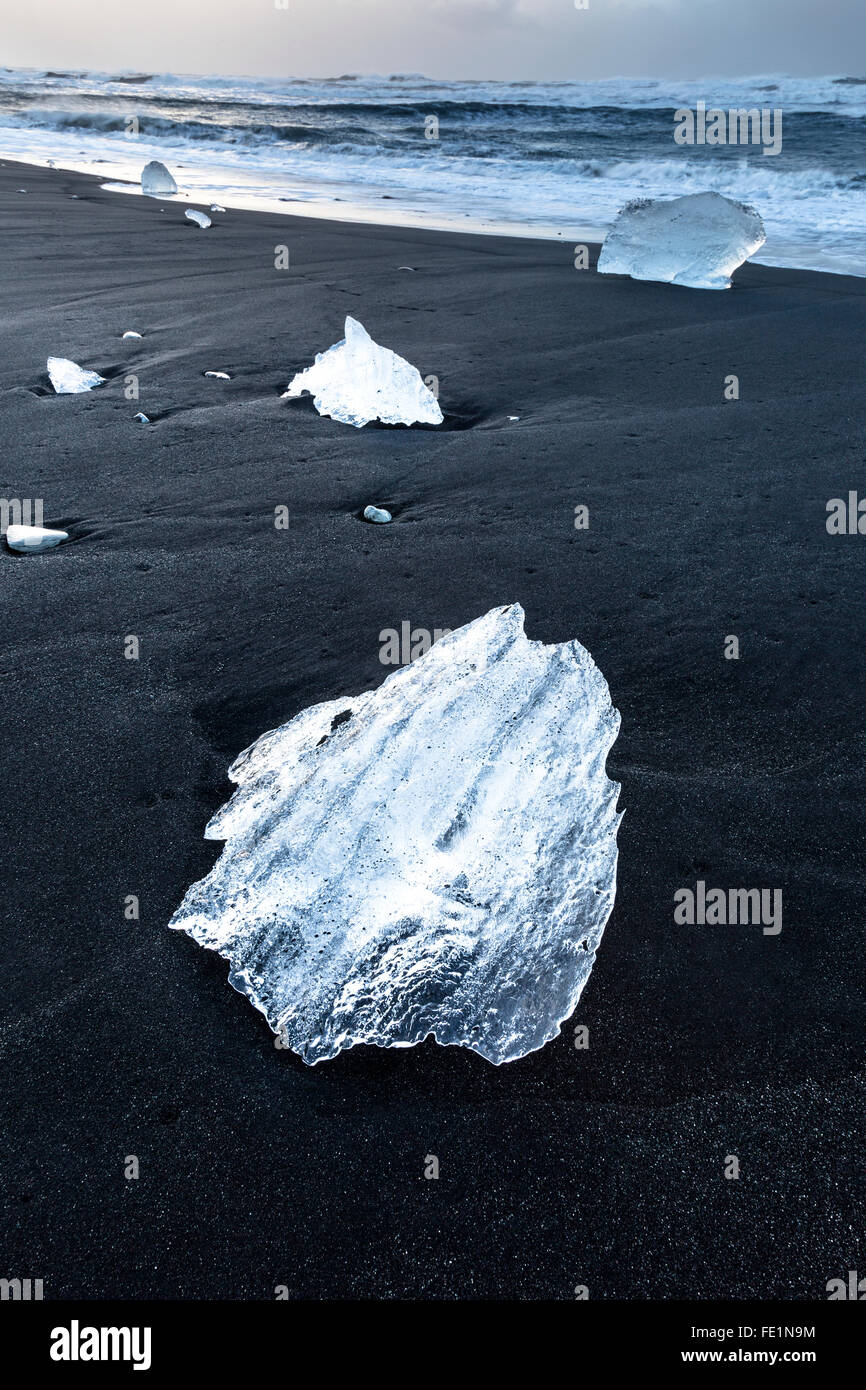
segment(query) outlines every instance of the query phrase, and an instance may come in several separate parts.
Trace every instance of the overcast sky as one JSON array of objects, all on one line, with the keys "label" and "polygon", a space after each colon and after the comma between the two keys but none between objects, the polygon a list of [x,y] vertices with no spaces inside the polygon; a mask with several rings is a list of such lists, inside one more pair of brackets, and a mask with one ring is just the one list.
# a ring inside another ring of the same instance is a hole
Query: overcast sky
[{"label": "overcast sky", "polygon": [[445,78],[574,79],[627,75],[690,77],[780,72],[866,76],[866,0],[589,0],[589,10],[576,10],[574,0],[288,0],[288,10],[276,9],[277,0],[29,0],[0,0],[0,62],[6,65],[69,69],[80,68],[165,72],[321,76],[357,73],[419,72]]}]

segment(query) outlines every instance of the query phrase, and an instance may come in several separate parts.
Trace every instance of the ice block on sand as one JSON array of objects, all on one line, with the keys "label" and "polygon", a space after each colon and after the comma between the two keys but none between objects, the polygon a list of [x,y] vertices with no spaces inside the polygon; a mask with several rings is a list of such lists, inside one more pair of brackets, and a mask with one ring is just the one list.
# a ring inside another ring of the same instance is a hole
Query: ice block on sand
[{"label": "ice block on sand", "polygon": [[384,423],[410,425],[414,423],[440,424],[444,418],[436,398],[425,384],[416,368],[392,351],[377,344],[358,321],[348,316],[345,321],[345,338],[316,357],[313,366],[296,374],[283,397],[296,397],[307,391],[314,396],[314,403],[318,413],[359,428],[377,418]]},{"label": "ice block on sand", "polygon": [[147,195],[156,197],[176,194],[178,190],[174,178],[164,164],[157,160],[153,160],[144,167],[141,177],[142,192]]},{"label": "ice block on sand", "polygon": [[766,241],[763,223],[756,210],[711,191],[668,200],[635,200],[624,207],[608,233],[599,256],[598,271],[603,274],[623,274],[639,280],[653,280],[695,288],[722,289],[730,287],[730,275]]},{"label": "ice block on sand", "polygon": [[606,776],[605,759],[620,726],[604,677],[578,641],[549,646],[526,638],[520,605],[499,608],[442,638],[373,691],[312,706],[252,744],[228,770],[239,789],[208,825],[205,838],[227,842],[213,870],[190,888],[170,924],[230,961],[229,981],[264,1014],[273,1031],[311,1066],[359,1043],[405,1048],[427,1038],[472,1049],[496,1065],[542,1047],[572,1012],[589,975],[615,896],[619,786]]},{"label": "ice block on sand", "polygon": [[47,371],[52,386],[56,394],[69,394],[86,392],[103,383],[105,379],[97,373],[83,368],[72,360],[50,356],[47,360]]},{"label": "ice block on sand", "polygon": [[68,532],[61,530],[57,530],[27,525],[10,525],[6,530],[5,536],[8,546],[13,550],[26,553],[40,552],[53,548],[68,539]]}]

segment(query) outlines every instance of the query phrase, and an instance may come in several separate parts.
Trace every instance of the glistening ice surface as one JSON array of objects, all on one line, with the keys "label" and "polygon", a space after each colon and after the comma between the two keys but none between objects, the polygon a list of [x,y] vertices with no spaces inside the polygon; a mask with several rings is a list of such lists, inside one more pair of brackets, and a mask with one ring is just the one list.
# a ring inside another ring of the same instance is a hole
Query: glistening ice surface
[{"label": "glistening ice surface", "polygon": [[141,184],[142,192],[150,196],[173,195],[178,191],[177,185],[171,173],[161,161],[152,160],[143,168],[141,176]]},{"label": "glistening ice surface", "polygon": [[306,392],[313,394],[315,407],[320,414],[359,428],[375,419],[391,424],[442,423],[443,415],[435,397],[424,383],[417,369],[391,350],[375,343],[363,326],[348,315],[345,320],[345,338],[316,357],[313,366],[295,375],[283,396],[296,398]]},{"label": "glistening ice surface", "polygon": [[95,372],[83,368],[72,360],[50,356],[47,360],[47,372],[52,386],[56,394],[72,394],[86,392],[103,383],[105,379]]},{"label": "glistening ice surface", "polygon": [[394,673],[375,691],[313,706],[246,749],[228,772],[239,788],[204,831],[207,838],[227,841],[222,855],[208,876],[190,888],[170,924],[230,960],[230,979],[307,1063],[314,1064],[360,1042],[405,1048],[433,1035],[439,1043],[467,1046],[498,1065],[544,1046],[573,1011],[590,972],[615,896],[619,786],[607,778],[604,762],[620,726],[606,682],[579,641],[547,646],[525,638],[523,610],[516,604],[493,611],[436,642],[423,657]]},{"label": "glistening ice surface", "polygon": [[696,288],[723,289],[730,287],[730,275],[763,244],[766,238],[762,220],[755,210],[712,191],[665,201],[637,200],[625,206],[605,240],[598,262],[599,273],[623,274],[639,280],[653,280]]}]

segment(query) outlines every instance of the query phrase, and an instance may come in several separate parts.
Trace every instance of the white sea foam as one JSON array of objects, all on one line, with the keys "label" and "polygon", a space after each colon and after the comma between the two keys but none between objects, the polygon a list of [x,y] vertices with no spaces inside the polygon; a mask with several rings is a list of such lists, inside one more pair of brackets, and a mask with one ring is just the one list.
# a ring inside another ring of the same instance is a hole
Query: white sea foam
[{"label": "white sea foam", "polygon": [[[438,82],[417,76],[285,81],[154,76],[137,84],[99,73],[56,77],[8,71],[0,74],[0,156],[55,162],[138,184],[142,157],[168,161],[188,202],[316,214],[325,217],[533,235],[579,241],[602,240],[624,202],[713,191],[760,209],[768,237],[755,260],[866,274],[866,180],[863,163],[866,82],[839,76],[798,78],[775,74],[685,82],[617,79],[585,83],[502,83]],[[785,148],[772,162],[748,147],[684,149],[673,144],[673,112],[701,100],[724,109],[782,108],[785,121]],[[425,112],[438,109],[447,123],[448,141],[420,141]],[[125,134],[130,113],[140,121],[139,137],[131,143]]]}]

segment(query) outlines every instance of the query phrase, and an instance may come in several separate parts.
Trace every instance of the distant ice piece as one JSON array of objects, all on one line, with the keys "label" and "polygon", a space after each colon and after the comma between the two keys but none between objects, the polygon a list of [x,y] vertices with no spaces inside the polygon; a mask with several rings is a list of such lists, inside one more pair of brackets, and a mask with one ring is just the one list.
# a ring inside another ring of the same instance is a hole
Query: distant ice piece
[{"label": "distant ice piece", "polygon": [[48,357],[47,362],[47,370],[51,384],[57,394],[84,393],[103,383],[105,379],[95,372],[86,370],[71,360],[57,357]]},{"label": "distant ice piece", "polygon": [[225,213],[225,208],[219,205],[215,204],[210,206],[210,211],[214,213]]},{"label": "distant ice piece", "polygon": [[138,412],[133,418],[135,422],[146,424],[151,423],[150,419],[142,412]]},{"label": "distant ice piece", "polygon": [[67,531],[24,525],[9,525],[5,534],[8,546],[14,551],[35,553],[53,548],[69,538]]},{"label": "distant ice piece", "polygon": [[314,365],[293,377],[283,398],[299,397],[304,391],[313,394],[315,407],[320,414],[359,428],[376,419],[388,424],[441,423],[444,417],[435,397],[423,382],[417,369],[389,349],[376,344],[361,324],[351,317],[345,317],[344,340],[316,356]]},{"label": "distant ice piece", "polygon": [[176,194],[178,190],[175,180],[164,164],[157,160],[153,160],[144,167],[141,177],[142,192],[147,195],[156,197]]},{"label": "distant ice piece", "polygon": [[221,371],[207,371],[204,373],[204,377],[211,378],[229,380],[231,379],[228,373]]},{"label": "distant ice piece", "polygon": [[604,274],[623,274],[639,280],[658,281],[696,288],[723,289],[730,287],[730,275],[766,241],[763,221],[754,209],[713,191],[669,200],[634,200],[624,207],[608,233],[599,256],[598,271]]},{"label": "distant ice piece", "polygon": [[123,339],[141,339],[142,335],[135,331],[125,331],[122,336]]},{"label": "distant ice piece", "polygon": [[227,842],[211,873],[190,888],[170,924],[230,961],[229,982],[258,1008],[287,1045],[311,1065],[360,1043],[406,1048],[427,1038],[472,1049],[497,1065],[542,1047],[572,1013],[590,973],[615,897],[619,786],[606,776],[605,759],[620,727],[605,679],[578,641],[546,646],[525,637],[523,610],[516,604],[497,609],[435,642],[424,655],[393,673],[374,691],[313,706],[251,745],[228,770],[238,789],[205,829],[205,838]]},{"label": "distant ice piece", "polygon": [[392,516],[390,512],[385,509],[381,509],[369,504],[364,510],[363,515],[366,520],[370,522],[384,524],[388,523],[392,521]]},{"label": "distant ice piece", "polygon": [[205,229],[212,226],[211,220],[206,214],[194,209],[186,209],[185,213],[185,217],[199,226],[200,228]]}]

